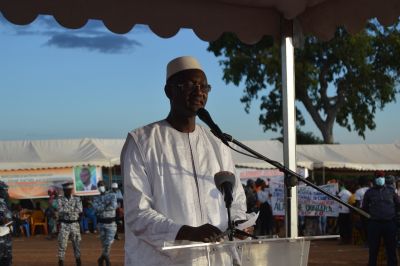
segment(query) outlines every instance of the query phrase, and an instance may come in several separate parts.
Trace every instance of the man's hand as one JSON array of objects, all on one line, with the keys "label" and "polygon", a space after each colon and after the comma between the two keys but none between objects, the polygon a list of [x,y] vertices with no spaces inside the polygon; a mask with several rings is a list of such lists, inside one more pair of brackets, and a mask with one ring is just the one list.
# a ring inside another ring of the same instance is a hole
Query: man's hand
[{"label": "man's hand", "polygon": [[176,240],[186,240],[198,242],[217,242],[221,240],[222,238],[221,234],[222,234],[221,230],[214,226],[210,224],[205,224],[198,227],[193,227],[185,225],[181,227],[176,237]]},{"label": "man's hand", "polygon": [[[247,228],[246,228],[243,230],[244,232],[252,235],[254,232],[254,226],[252,226]],[[244,239],[248,238],[248,236],[240,235],[242,234],[237,234],[235,237],[241,240],[245,240]]]}]

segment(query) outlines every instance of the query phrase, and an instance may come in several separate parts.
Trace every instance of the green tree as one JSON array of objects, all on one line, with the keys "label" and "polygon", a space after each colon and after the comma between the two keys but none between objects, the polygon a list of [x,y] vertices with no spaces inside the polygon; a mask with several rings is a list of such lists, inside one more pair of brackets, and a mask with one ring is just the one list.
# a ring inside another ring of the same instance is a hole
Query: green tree
[{"label": "green tree", "polygon": [[[296,143],[299,144],[324,144],[324,141],[317,136],[316,136],[311,132],[305,132],[303,131],[299,128],[297,128],[296,133]],[[274,139],[277,140],[278,140],[283,143],[284,139],[283,140],[283,136],[279,137]]]},{"label": "green tree", "polygon": [[[365,140],[365,132],[367,128],[373,130],[376,126],[374,119],[377,108],[382,110],[386,104],[395,101],[400,74],[400,39],[399,22],[389,27],[383,27],[375,21],[370,21],[362,32],[352,36],[343,28],[338,28],[333,39],[327,42],[322,42],[312,36],[306,36],[303,48],[295,50],[295,73],[296,101],[301,102],[322,134],[324,143],[334,143],[333,129],[335,122],[349,131],[354,131]],[[261,111],[259,121],[263,126],[265,131],[269,130],[276,131],[282,128],[282,92],[280,50],[279,45],[269,37],[265,37],[258,43],[254,45],[247,45],[242,43],[232,34],[225,34],[219,39],[209,44],[208,51],[213,52],[215,56],[224,58],[219,62],[223,68],[223,78],[226,83],[232,83],[238,86],[243,83],[245,87],[241,100],[245,105],[245,111],[249,111],[251,102],[262,94],[260,107]],[[297,126],[301,128],[305,123],[302,113],[296,107]]]}]

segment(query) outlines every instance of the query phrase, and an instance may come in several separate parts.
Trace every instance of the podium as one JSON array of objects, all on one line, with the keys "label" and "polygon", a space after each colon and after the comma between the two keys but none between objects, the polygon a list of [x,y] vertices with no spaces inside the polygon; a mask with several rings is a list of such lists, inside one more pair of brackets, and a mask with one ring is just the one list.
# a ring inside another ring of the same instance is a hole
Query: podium
[{"label": "podium", "polygon": [[193,265],[220,266],[230,265],[253,266],[264,266],[268,265],[279,266],[306,266],[308,262],[308,258],[310,246],[310,240],[315,239],[323,239],[332,237],[322,236],[320,237],[275,238],[264,238],[253,240],[244,240],[226,241],[218,243],[199,243],[189,242],[177,244],[176,242],[172,243],[164,243],[162,251],[170,257],[175,259],[174,265],[188,265],[187,261],[193,260]]}]

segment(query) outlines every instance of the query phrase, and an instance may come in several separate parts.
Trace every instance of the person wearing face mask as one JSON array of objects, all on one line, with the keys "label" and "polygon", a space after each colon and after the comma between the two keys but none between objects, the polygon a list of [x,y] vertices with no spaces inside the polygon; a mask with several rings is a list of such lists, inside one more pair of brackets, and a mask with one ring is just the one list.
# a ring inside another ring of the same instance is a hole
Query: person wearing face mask
[{"label": "person wearing face mask", "polygon": [[394,189],[385,185],[385,174],[382,170],[375,173],[374,186],[365,193],[362,205],[364,210],[369,213],[371,217],[368,222],[369,265],[370,266],[377,265],[377,259],[381,238],[383,238],[386,251],[387,261],[387,265],[392,266],[397,265],[396,244],[396,209],[398,209],[400,205],[400,201]]},{"label": "person wearing face mask", "polygon": [[0,181],[0,225],[1,229],[0,240],[0,265],[8,266],[12,264],[12,239],[11,232],[8,225],[12,220],[12,214],[8,206],[8,198],[9,200],[8,191],[8,185],[2,181]]},{"label": "person wearing face mask", "polygon": [[98,224],[99,233],[102,246],[102,253],[98,260],[98,265],[102,266],[105,261],[105,266],[110,266],[110,251],[112,243],[113,243],[117,228],[115,220],[115,217],[117,205],[117,198],[115,193],[107,193],[105,185],[103,181],[99,181],[97,185],[100,195],[95,197],[93,201],[93,207],[96,213]]},{"label": "person wearing face mask", "polygon": [[63,188],[64,195],[58,198],[57,201],[58,210],[60,227],[58,238],[58,250],[59,266],[64,266],[64,258],[67,247],[67,243],[69,239],[72,241],[73,248],[77,266],[81,266],[80,249],[80,244],[81,238],[79,221],[79,217],[83,210],[82,205],[81,199],[78,197],[73,195],[74,184],[71,182],[69,182],[62,184]]}]

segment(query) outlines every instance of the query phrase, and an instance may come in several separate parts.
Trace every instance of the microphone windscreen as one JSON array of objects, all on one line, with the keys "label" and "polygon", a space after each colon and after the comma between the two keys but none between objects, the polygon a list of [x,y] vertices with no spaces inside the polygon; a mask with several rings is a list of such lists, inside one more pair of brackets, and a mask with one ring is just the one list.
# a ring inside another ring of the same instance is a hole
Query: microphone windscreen
[{"label": "microphone windscreen", "polygon": [[235,186],[235,176],[232,172],[226,171],[220,171],[214,175],[214,181],[216,186],[220,191],[221,189],[221,185],[226,182],[230,183],[232,187],[232,190]]}]

